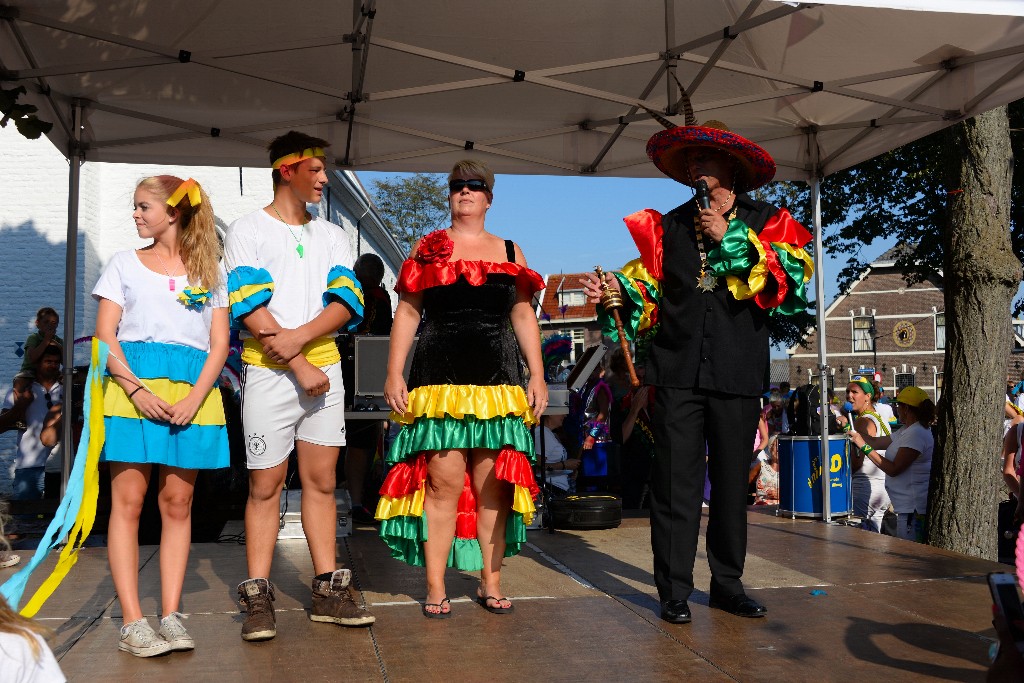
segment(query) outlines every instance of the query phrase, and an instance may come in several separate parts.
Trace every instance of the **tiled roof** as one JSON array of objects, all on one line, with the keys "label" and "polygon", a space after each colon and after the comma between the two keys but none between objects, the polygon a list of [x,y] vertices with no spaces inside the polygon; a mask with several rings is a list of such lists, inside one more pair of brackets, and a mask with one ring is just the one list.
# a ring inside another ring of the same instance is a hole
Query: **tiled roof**
[{"label": "tiled roof", "polygon": [[546,288],[543,293],[541,304],[542,311],[548,315],[552,320],[563,319],[596,319],[596,305],[588,303],[580,306],[567,306],[564,312],[559,309],[563,299],[559,296],[559,292],[564,293],[570,291],[583,291],[579,281],[586,273],[562,274],[550,275],[546,276]]}]

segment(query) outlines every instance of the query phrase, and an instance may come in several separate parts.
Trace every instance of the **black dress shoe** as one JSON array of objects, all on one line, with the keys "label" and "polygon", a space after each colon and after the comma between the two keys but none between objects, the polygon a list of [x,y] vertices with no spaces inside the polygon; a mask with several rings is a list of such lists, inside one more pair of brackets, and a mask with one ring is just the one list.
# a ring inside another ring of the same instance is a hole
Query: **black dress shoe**
[{"label": "black dress shoe", "polygon": [[711,598],[709,602],[709,607],[720,609],[740,617],[757,618],[766,616],[767,612],[767,608],[745,594],[741,593],[723,598]]},{"label": "black dress shoe", "polygon": [[668,600],[661,603],[661,618],[669,623],[680,624],[690,623],[691,619],[691,612],[686,600]]}]

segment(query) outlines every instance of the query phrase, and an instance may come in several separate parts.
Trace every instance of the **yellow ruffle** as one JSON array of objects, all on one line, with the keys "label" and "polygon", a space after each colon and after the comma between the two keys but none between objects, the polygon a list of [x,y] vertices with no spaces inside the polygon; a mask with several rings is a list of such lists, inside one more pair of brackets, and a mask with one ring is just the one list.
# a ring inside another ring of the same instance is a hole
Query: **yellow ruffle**
[{"label": "yellow ruffle", "polygon": [[523,523],[528,526],[532,523],[536,509],[533,500],[532,496],[527,488],[517,485],[515,485],[512,507],[513,510],[523,515]]},{"label": "yellow ruffle", "polygon": [[798,248],[788,243],[775,242],[773,246],[783,249],[803,264],[804,272],[803,280],[805,284],[810,281],[814,272],[814,265],[813,260],[809,253],[804,248]]},{"label": "yellow ruffle", "polygon": [[339,276],[328,282],[327,290],[342,289],[348,289],[353,292],[360,305],[365,305],[363,292],[360,285],[347,276]]},{"label": "yellow ruffle", "polygon": [[[311,364],[317,367],[325,367],[340,362],[341,358],[333,337],[321,337],[308,343],[303,347],[301,352]],[[260,342],[253,338],[246,338],[243,342],[242,362],[250,365],[281,370],[289,369],[287,365],[276,363],[266,355]]]},{"label": "yellow ruffle", "polygon": [[737,276],[726,275],[726,282],[729,290],[738,301],[752,298],[766,286],[768,271],[767,260],[763,245],[755,232],[748,228],[747,240],[758,250],[758,260],[750,269],[746,282]]},{"label": "yellow ruffle", "polygon": [[261,291],[265,290],[273,292],[274,288],[274,282],[264,283],[244,285],[229,293],[229,305],[233,306],[243,301],[250,296]]},{"label": "yellow ruffle", "polygon": [[403,516],[421,517],[423,513],[423,505],[426,486],[421,486],[417,491],[397,498],[385,496],[381,497],[376,508],[375,517],[380,520]]},{"label": "yellow ruffle", "polygon": [[[108,417],[116,417],[144,419],[124,390],[110,378],[105,378],[103,382],[103,409],[102,414]],[[206,396],[191,424],[204,426],[209,425],[225,425],[225,416],[222,398],[218,389],[214,387]],[[163,378],[143,380],[146,386],[160,398],[172,405],[185,398],[193,388],[188,382],[174,381]]]},{"label": "yellow ruffle", "polygon": [[522,417],[527,428],[534,425],[536,420],[528,403],[525,391],[520,386],[500,385],[479,386],[475,385],[426,385],[410,391],[407,410],[402,416],[392,412],[390,417],[402,424],[410,424],[419,418],[441,418],[448,415],[460,420],[468,415],[483,420],[501,416],[515,415]]},{"label": "yellow ruffle", "polygon": [[[620,271],[622,275],[630,280],[635,288],[639,289],[636,285],[636,281],[642,281],[646,287],[660,293],[660,284],[643,264],[642,259],[637,258],[626,264]],[[644,297],[643,310],[638,319],[637,332],[641,333],[649,329],[652,325],[653,317],[658,308],[658,304]]]}]

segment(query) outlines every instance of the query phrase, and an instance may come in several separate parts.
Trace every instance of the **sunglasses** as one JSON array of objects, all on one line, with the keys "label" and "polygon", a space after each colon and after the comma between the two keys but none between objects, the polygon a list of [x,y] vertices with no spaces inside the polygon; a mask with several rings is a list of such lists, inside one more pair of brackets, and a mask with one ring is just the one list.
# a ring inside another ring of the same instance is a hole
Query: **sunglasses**
[{"label": "sunglasses", "polygon": [[461,192],[463,188],[467,188],[472,191],[487,192],[489,191],[489,187],[485,181],[478,179],[451,179],[448,184],[451,193]]}]

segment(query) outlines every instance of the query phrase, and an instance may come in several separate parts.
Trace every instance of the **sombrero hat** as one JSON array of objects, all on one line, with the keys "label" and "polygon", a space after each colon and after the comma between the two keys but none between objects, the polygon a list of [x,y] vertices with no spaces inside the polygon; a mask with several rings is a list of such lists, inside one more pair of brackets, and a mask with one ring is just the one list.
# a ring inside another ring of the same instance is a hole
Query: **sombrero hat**
[{"label": "sombrero hat", "polygon": [[702,147],[716,150],[728,154],[738,162],[740,172],[734,182],[734,191],[746,192],[759,188],[772,180],[776,171],[776,164],[768,152],[755,143],[729,130],[723,122],[709,121],[702,125],[698,125],[687,95],[680,87],[684,107],[686,126],[677,126],[652,110],[646,110],[666,128],[650,138],[646,147],[647,154],[659,170],[672,179],[692,187],[696,181],[690,177],[686,162],[686,152]]}]

